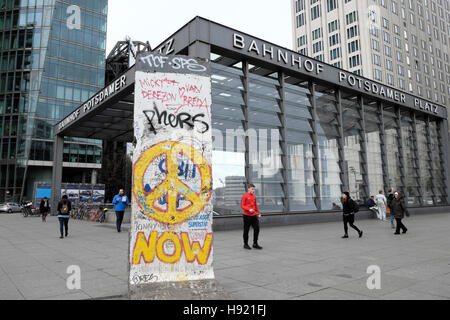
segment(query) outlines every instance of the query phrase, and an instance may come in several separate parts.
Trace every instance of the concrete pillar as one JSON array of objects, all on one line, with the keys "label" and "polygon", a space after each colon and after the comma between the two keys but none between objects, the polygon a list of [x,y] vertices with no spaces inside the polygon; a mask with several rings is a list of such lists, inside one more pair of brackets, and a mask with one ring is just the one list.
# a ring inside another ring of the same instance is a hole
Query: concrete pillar
[{"label": "concrete pillar", "polygon": [[55,215],[57,212],[57,205],[61,198],[62,170],[63,172],[63,154],[64,140],[63,136],[56,135],[54,138],[54,147],[52,177],[51,203],[51,212]]},{"label": "concrete pillar", "polygon": [[[196,59],[177,56],[160,56],[153,53],[144,53],[137,59],[135,80],[134,132],[136,144],[133,156],[132,208],[129,253],[129,299],[159,300],[200,299],[224,299],[229,298],[216,282],[213,269],[212,194],[212,167],[211,80],[209,74],[209,64]],[[149,100],[147,94],[152,92],[152,83],[164,83],[164,94],[171,98],[170,102]],[[150,114],[165,111],[171,124],[161,122]],[[182,60],[190,65],[180,72],[179,67]],[[184,95],[196,98],[187,103]],[[190,125],[186,123],[187,119],[193,119]],[[180,117],[183,117],[184,124],[180,125]],[[165,62],[156,65],[155,61]]]},{"label": "concrete pillar", "polygon": [[93,185],[97,184],[98,176],[98,170],[94,169],[92,171],[91,180],[91,184]]}]

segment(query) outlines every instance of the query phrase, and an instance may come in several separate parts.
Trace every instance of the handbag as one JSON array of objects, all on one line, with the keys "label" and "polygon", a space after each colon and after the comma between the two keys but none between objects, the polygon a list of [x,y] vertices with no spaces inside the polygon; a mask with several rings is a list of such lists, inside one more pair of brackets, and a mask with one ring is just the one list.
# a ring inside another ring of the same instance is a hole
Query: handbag
[{"label": "handbag", "polygon": [[386,213],[389,213],[390,215],[391,211],[390,209],[387,205],[386,209]]}]

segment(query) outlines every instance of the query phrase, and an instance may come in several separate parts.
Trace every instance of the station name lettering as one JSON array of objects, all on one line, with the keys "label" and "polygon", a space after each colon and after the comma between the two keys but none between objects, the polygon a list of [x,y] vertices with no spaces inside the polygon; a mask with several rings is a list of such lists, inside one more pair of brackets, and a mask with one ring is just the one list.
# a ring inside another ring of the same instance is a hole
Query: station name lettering
[{"label": "station name lettering", "polygon": [[259,43],[254,40],[250,40],[239,34],[235,33],[233,35],[233,47],[250,52],[254,53],[265,58],[267,57],[278,62],[295,67],[306,70],[307,72],[319,74],[324,71],[324,65],[310,59],[303,59],[300,55],[294,54],[286,50],[281,50],[280,48],[276,48],[276,49],[272,46],[265,43]]},{"label": "station name lettering", "polygon": [[96,107],[97,105],[106,100],[113,95],[122,89],[126,84],[126,75],[122,75],[122,76],[94,96],[80,108],[76,110],[59,123],[58,130],[62,129],[70,123],[78,118],[81,113],[85,113]]},{"label": "station name lettering", "polygon": [[415,107],[422,110],[432,112],[436,114],[438,114],[438,106],[421,100],[416,98],[415,101]]}]

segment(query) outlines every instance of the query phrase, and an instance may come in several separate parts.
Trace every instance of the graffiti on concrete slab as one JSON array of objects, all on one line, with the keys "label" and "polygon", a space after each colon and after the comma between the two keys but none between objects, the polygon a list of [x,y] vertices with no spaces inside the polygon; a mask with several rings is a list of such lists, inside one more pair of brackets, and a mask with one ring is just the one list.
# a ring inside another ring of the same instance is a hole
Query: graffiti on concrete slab
[{"label": "graffiti on concrete slab", "polygon": [[[169,57],[147,54],[137,64],[135,87],[135,96],[134,131],[136,144],[133,156],[132,215],[130,253],[130,275],[129,280],[131,285],[169,281],[181,281],[210,279],[214,278],[212,263],[213,246],[212,219],[212,170],[211,165],[212,143],[211,120],[211,81],[209,76],[204,73],[209,69],[205,64],[186,57]],[[159,72],[170,67],[171,72]],[[174,73],[175,69],[186,73]]]}]

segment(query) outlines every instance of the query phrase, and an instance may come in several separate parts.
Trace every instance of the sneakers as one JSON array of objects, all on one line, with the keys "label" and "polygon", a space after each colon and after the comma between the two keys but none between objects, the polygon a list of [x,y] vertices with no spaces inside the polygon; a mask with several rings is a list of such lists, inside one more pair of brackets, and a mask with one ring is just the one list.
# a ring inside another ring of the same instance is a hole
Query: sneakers
[{"label": "sneakers", "polygon": [[251,250],[251,248],[248,244],[244,244],[243,248],[249,250]]},{"label": "sneakers", "polygon": [[253,244],[253,248],[255,249],[262,250],[263,248],[257,244]]}]

